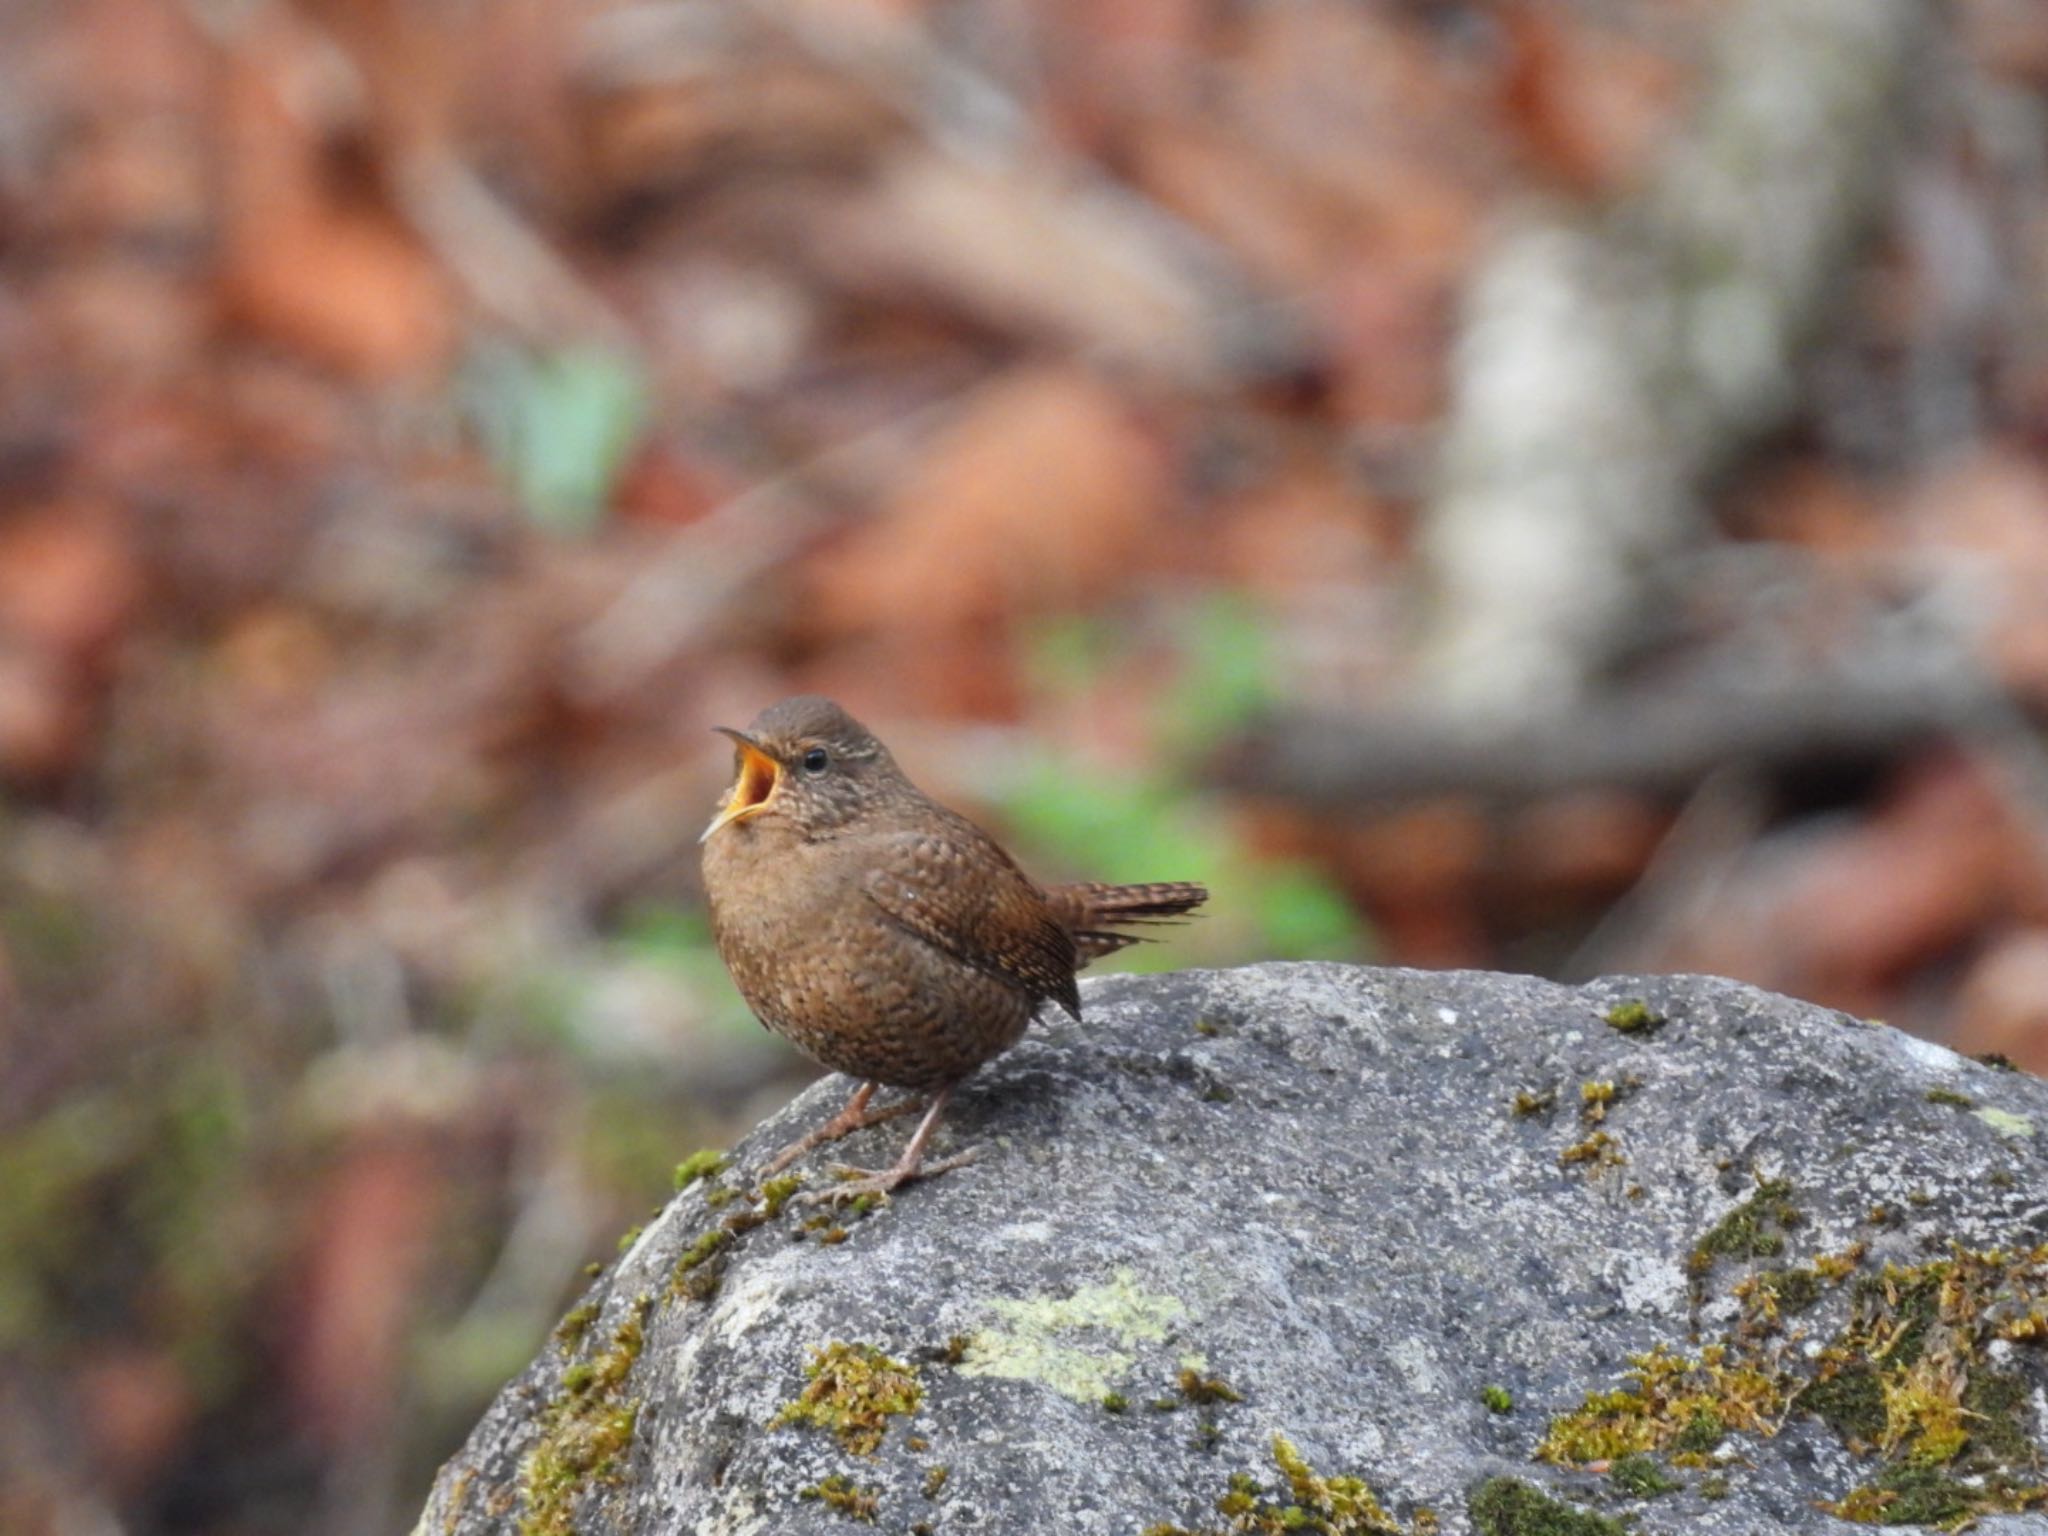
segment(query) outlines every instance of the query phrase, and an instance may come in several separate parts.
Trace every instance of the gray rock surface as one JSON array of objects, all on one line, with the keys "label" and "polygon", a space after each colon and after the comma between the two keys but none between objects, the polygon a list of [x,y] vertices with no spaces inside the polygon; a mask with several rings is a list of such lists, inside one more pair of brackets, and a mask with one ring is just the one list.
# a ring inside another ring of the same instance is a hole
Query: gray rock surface
[{"label": "gray rock surface", "polygon": [[[2048,1347],[2028,1333],[2029,1248],[2048,1243],[2048,1083],[1976,1063],[1881,1026],[1716,979],[1616,978],[1573,989],[1527,978],[1297,964],[1090,981],[1082,1021],[1045,1024],[959,1094],[938,1151],[980,1143],[983,1157],[831,1232],[800,1206],[723,1237],[764,1157],[837,1107],[842,1080],[814,1088],[737,1148],[732,1168],[683,1192],[601,1279],[551,1347],[499,1399],[436,1483],[421,1533],[746,1533],[959,1532],[1136,1536],[1154,1527],[1195,1532],[1277,1530],[1304,1495],[1275,1464],[1279,1435],[1323,1478],[1363,1478],[1396,1528],[1525,1536],[1605,1530],[1569,1510],[1651,1533],[1854,1530],[1817,1508],[1936,1448],[1909,1423],[1890,1460],[1790,1402],[1860,1307],[1873,1335],[1884,1321],[1883,1266],[1925,1267],[1964,1249],[2006,1249],[2009,1271],[1929,1364],[2005,1385],[2001,1481],[2013,1503],[2048,1478]],[[1598,1471],[1533,1459],[1554,1418],[1624,1384],[1630,1356],[1662,1346],[1691,1360],[1717,1342],[1793,1384],[1766,1414],[1775,1433],[1733,1432],[1692,1465],[1655,1464],[1683,1487],[1641,1500]],[[870,1345],[914,1370],[916,1411],[882,1415],[813,1387],[853,1417],[843,1437],[816,1422],[776,1422],[806,1388],[805,1364],[832,1342]],[[1857,1248],[1772,1330],[1734,1294],[1745,1279]],[[1969,1448],[1937,1467],[1949,1499],[1981,1495],[1990,1429],[1970,1398]],[[882,1167],[908,1132],[900,1121],[842,1143],[842,1156]],[[1341,1509],[1341,1484],[1304,1528],[1358,1533],[1383,1528]],[[1640,997],[1663,1024],[1625,1033],[1608,1012]],[[1992,1515],[1983,1529],[2048,1534],[2048,1513]],[[1615,1084],[1596,1126],[1581,1086]],[[1493,1484],[1505,1475],[1557,1505]],[[1903,1346],[1864,1370],[1897,1369]],[[1758,1202],[1759,1179],[1790,1184]]]}]

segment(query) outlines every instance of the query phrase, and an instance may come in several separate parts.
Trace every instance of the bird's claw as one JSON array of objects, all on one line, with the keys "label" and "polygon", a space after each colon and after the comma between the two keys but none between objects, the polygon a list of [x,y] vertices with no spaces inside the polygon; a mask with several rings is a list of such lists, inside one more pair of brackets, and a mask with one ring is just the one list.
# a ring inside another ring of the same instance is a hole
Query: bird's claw
[{"label": "bird's claw", "polygon": [[841,1206],[854,1203],[867,1196],[886,1201],[893,1191],[907,1183],[936,1176],[976,1161],[980,1148],[971,1148],[946,1159],[907,1166],[899,1165],[880,1172],[843,1164],[832,1164],[831,1171],[840,1179],[837,1183],[795,1196],[795,1202],[805,1205]]}]

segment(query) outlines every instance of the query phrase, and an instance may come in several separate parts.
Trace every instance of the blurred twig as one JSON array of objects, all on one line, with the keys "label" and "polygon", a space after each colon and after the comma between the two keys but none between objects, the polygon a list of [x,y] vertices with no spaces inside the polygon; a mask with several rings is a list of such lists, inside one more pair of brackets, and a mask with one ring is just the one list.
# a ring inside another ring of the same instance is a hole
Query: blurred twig
[{"label": "blurred twig", "polygon": [[1755,773],[1743,766],[1733,765],[1711,773],[1686,802],[1635,885],[1613,904],[1558,971],[1558,980],[1574,981],[1617,972],[1656,969],[1670,936],[1683,931],[1708,909],[1726,879],[1766,827],[1772,807]]},{"label": "blurred twig", "polygon": [[638,351],[633,328],[581,278],[560,252],[460,158],[443,147],[433,146],[410,151],[390,172],[399,208],[423,239],[461,283],[480,311],[528,340],[538,342],[595,341],[622,352]]},{"label": "blurred twig", "polygon": [[[1307,339],[1280,302],[1260,299],[1221,246],[1137,188],[1062,148],[999,83],[938,42],[927,28],[871,10],[790,0],[749,0],[736,10],[787,41],[815,64],[877,101],[915,131],[915,143],[884,153],[860,261],[864,268],[899,266],[972,308],[1057,333],[1094,360],[1138,368],[1196,388],[1299,367],[1307,358]],[[725,67],[738,46],[730,16],[709,22],[702,7],[651,0],[596,19],[588,33],[583,67],[596,80],[644,88],[667,60],[671,78],[688,79]]]},{"label": "blurred twig", "polygon": [[[549,241],[445,143],[429,141],[399,145],[385,171],[396,208],[450,272],[482,315],[531,342],[593,341],[625,352],[636,349],[633,329]],[[318,135],[339,120],[361,118],[370,112],[372,96],[358,60],[302,11],[265,0],[184,0],[185,9],[201,33],[226,54],[238,51],[259,22],[285,22],[305,44],[302,66],[269,77],[280,105]]]},{"label": "blurred twig", "polygon": [[672,537],[615,599],[569,640],[566,668],[568,689],[591,703],[628,692],[683,649],[751,584],[833,526],[832,500],[868,492],[931,427],[960,409],[966,396],[957,394],[919,408],[827,448],[741,492]]}]

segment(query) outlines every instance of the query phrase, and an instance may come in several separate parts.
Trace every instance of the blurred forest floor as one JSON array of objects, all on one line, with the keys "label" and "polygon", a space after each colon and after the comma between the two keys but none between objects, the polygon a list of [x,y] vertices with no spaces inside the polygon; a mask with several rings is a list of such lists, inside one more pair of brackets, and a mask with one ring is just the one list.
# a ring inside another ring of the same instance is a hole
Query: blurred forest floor
[{"label": "blurred forest floor", "polygon": [[1362,715],[1410,682],[1418,546],[1468,285],[1505,219],[1626,196],[1684,127],[1734,0],[1438,0],[600,3],[589,0],[20,0],[0,11],[0,1531],[377,1534],[406,1528],[429,1473],[684,1154],[737,1136],[810,1071],[745,1015],[708,946],[693,847],[730,765],[709,731],[795,690],[831,693],[875,726],[924,786],[990,823],[1044,877],[1209,878],[1215,914],[1141,959],[1174,966],[1311,955],[1437,966],[1717,970],[2048,1070],[2048,802],[2033,723],[2048,706],[2048,6],[2014,0],[1949,5],[1883,215],[1842,271],[1785,424],[1713,483],[1713,545],[1665,582],[1640,663],[1740,631],[1739,607],[1817,655],[1925,633],[1963,648],[2018,724],[1994,743],[1939,728],[1896,730],[1763,770],[1711,745],[1679,781],[1515,785],[1516,763],[1337,804],[1255,791],[1269,710]]}]

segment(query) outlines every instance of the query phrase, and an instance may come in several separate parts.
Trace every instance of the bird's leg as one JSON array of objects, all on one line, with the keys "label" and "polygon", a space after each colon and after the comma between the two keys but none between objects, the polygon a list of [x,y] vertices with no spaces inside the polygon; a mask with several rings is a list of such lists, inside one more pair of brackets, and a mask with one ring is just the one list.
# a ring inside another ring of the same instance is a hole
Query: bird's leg
[{"label": "bird's leg", "polygon": [[868,1195],[885,1195],[907,1182],[937,1175],[975,1161],[979,1149],[972,1149],[926,1166],[923,1156],[954,1088],[949,1084],[934,1096],[920,1124],[895,1165],[882,1173],[835,1164],[834,1171],[847,1176],[844,1182],[799,1197],[805,1203],[843,1203]]},{"label": "bird's leg", "polygon": [[842,1138],[856,1131],[900,1117],[920,1107],[915,1097],[872,1111],[866,1108],[878,1085],[867,1081],[856,1089],[842,1110],[835,1116],[780,1152],[763,1167],[761,1177],[771,1177],[817,1146]]}]

